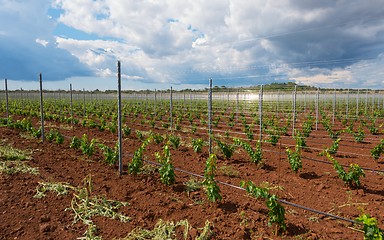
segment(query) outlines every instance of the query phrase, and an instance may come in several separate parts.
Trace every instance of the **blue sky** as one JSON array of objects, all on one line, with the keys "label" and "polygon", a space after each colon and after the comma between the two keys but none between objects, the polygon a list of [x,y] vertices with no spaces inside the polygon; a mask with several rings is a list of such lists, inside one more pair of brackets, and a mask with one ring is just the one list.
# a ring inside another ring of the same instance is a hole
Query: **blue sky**
[{"label": "blue sky", "polygon": [[37,89],[38,73],[43,73],[45,89],[68,89],[70,83],[77,89],[116,89],[116,60],[122,61],[123,89],[161,89],[203,88],[207,86],[209,77],[213,79],[213,85],[244,86],[290,81],[314,86],[334,88],[383,88],[384,72],[384,0],[378,0],[347,0],[289,0],[283,1],[261,0],[250,1],[246,0],[194,0],[176,1],[96,0],[28,0],[22,1],[0,0],[0,78],[10,79],[10,89]]}]

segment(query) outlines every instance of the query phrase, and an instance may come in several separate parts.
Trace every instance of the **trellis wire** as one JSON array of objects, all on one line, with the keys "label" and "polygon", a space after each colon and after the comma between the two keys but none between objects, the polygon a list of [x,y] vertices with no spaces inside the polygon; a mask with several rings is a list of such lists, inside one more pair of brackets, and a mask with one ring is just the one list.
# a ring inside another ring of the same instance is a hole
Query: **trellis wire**
[{"label": "trellis wire", "polygon": [[[303,159],[305,159],[316,162],[323,163],[329,165],[333,165],[333,163],[332,162],[314,158],[309,157],[305,156],[302,156]],[[384,170],[370,168],[362,166],[361,169],[374,173],[384,173]],[[262,149],[264,150],[262,151],[269,152],[279,154],[280,154],[280,152],[275,150]],[[287,147],[291,147],[295,145],[289,144],[282,144],[280,140],[281,147],[282,146]],[[353,155],[362,156],[367,157],[368,155],[353,153]],[[324,149],[317,148],[313,148],[313,147],[310,148],[306,147],[309,149],[322,150]],[[70,139],[73,137],[63,135],[65,138]],[[349,167],[349,165],[343,164],[339,164],[344,167]],[[244,140],[248,140],[245,138],[240,138],[240,139]],[[339,150],[339,153],[343,153],[345,152],[340,152]],[[207,129],[205,128],[199,128],[202,129]],[[139,125],[141,124],[137,124],[135,125]],[[216,130],[219,131],[221,130]]]}]

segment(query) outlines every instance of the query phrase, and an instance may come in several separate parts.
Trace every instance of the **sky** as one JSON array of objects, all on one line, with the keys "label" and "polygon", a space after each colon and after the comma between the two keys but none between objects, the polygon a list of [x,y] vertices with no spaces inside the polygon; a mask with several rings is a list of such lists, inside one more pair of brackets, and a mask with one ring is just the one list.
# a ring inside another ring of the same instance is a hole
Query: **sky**
[{"label": "sky", "polygon": [[122,71],[122,88],[135,90],[146,89],[163,89],[206,88],[211,77],[214,86],[249,86],[288,81],[319,87],[338,88],[361,88],[384,89],[384,4],[384,0],[285,0],[281,1],[271,0],[156,0],[0,0],[0,79],[8,78],[9,89],[38,89],[38,76],[42,72],[45,89],[68,89],[71,82],[74,89],[100,90],[117,89],[117,61],[121,61]]}]

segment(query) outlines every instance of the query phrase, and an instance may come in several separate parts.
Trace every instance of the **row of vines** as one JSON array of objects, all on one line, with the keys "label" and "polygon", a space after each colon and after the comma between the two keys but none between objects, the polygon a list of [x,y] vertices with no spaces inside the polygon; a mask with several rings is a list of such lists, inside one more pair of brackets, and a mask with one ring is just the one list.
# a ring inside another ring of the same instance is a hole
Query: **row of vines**
[{"label": "row of vines", "polygon": [[[139,174],[145,163],[157,164],[161,183],[168,185],[175,184],[176,174],[172,159],[172,150],[177,149],[183,144],[195,152],[203,152],[212,138],[213,146],[213,153],[207,156],[201,183],[205,190],[208,199],[213,202],[221,201],[220,188],[216,179],[217,162],[229,160],[237,153],[242,153],[258,169],[268,165],[268,158],[277,157],[288,162],[293,175],[303,171],[303,161],[322,161],[332,165],[340,180],[350,189],[362,188],[362,179],[369,174],[384,174],[382,169],[384,148],[383,128],[384,124],[384,108],[383,99],[377,96],[372,96],[339,94],[338,100],[333,93],[325,93],[320,97],[315,97],[315,93],[302,93],[297,101],[290,93],[268,93],[261,106],[254,95],[222,94],[213,101],[211,117],[212,132],[210,136],[208,127],[209,115],[206,101],[181,92],[175,99],[166,99],[172,96],[165,93],[161,96],[153,94],[126,96],[123,101],[122,118],[122,130],[124,138],[137,138],[140,142],[139,147],[128,154],[131,158],[125,170],[130,174]],[[109,95],[96,98],[80,92],[73,102],[66,92],[58,97],[54,95],[44,100],[44,119],[49,122],[66,124],[72,128],[79,126],[98,130],[112,136],[116,135],[118,130],[118,117],[116,101]],[[1,118],[1,124],[30,133],[39,139],[44,129],[39,125],[40,107],[38,100],[33,97],[19,97],[15,92],[7,105],[2,100],[0,112],[9,114],[9,118]],[[52,125],[47,126],[44,140],[63,144],[65,136],[70,139],[70,147],[89,157],[96,152],[103,154],[106,164],[116,165],[118,160],[118,142],[100,142],[91,138],[85,133],[70,136],[72,129],[65,129]],[[270,225],[276,226],[276,233],[286,231],[285,210],[277,195],[267,187],[257,186],[251,181],[244,180],[238,185],[256,199],[264,199],[267,207]],[[378,227],[377,220],[364,213],[354,220],[363,224],[365,237],[369,239],[380,239],[384,233]],[[353,155],[373,162],[378,167],[374,169],[361,165],[364,161],[342,165],[339,160]],[[148,157],[145,152],[149,144],[161,145],[161,150]],[[343,152],[343,146],[357,150],[352,152]]]}]

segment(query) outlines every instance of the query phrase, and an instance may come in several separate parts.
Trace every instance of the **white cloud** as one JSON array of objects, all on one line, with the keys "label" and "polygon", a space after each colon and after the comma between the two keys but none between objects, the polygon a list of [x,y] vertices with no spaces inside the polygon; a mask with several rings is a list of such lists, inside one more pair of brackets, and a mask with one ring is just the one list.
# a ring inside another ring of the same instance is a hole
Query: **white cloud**
[{"label": "white cloud", "polygon": [[45,41],[47,40],[37,38],[35,41],[36,41],[36,43],[40,44],[45,47],[48,45],[49,41]]},{"label": "white cloud", "polygon": [[63,79],[75,75],[89,75],[92,73],[86,68],[74,57],[66,51],[56,47],[52,34],[55,24],[46,14],[50,6],[50,1],[44,0],[12,1],[0,0],[1,7],[0,10],[0,32],[5,33],[0,36],[0,70],[1,78],[28,80],[32,80],[36,79],[39,73],[43,72],[45,77],[52,80]]},{"label": "white cloud", "polygon": [[381,54],[377,59],[363,60],[351,65],[346,68],[327,69],[321,68],[290,69],[288,75],[290,79],[299,83],[318,87],[341,88],[363,88],[382,89],[382,87],[384,76],[384,54]]}]

